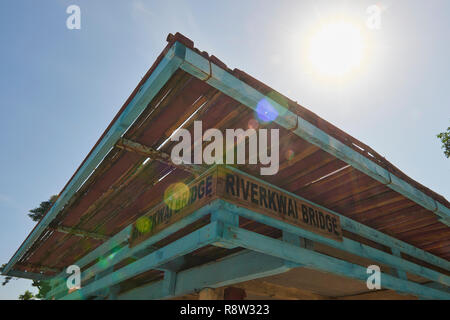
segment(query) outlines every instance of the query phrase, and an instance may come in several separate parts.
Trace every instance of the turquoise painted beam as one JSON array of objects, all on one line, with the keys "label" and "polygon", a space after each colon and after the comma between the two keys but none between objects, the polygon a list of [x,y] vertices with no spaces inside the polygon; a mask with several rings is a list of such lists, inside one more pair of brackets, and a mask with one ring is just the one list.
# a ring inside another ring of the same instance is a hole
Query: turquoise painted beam
[{"label": "turquoise painted beam", "polygon": [[[153,236],[142,244],[138,245],[130,254],[130,249],[128,246],[124,246],[119,249],[111,256],[107,255],[114,249],[116,249],[123,244],[127,244],[132,228],[132,223],[123,229],[106,242],[74,263],[73,264],[82,268],[96,259],[103,258],[109,259],[108,265],[112,263],[116,263],[126,258],[140,255],[144,253],[148,248],[152,244],[177,231],[207,214],[215,210],[216,205],[214,202],[207,205],[165,229]],[[98,263],[82,273],[82,281],[85,281],[94,276],[105,268],[105,263]],[[62,291],[67,290],[65,283],[65,279],[69,276],[63,271],[56,277],[59,279],[57,286],[48,293],[48,297],[56,295],[58,291]]]},{"label": "turquoise painted beam", "polygon": [[179,53],[184,57],[184,48],[177,41],[170,49],[135,96],[128,105],[84,163],[80,169],[66,187],[50,210],[39,223],[5,267],[6,274],[11,268],[31,246],[65,205],[82,185],[93,171],[113,147],[121,136],[125,133],[128,128],[138,117],[169,79],[178,69],[182,62]]},{"label": "turquoise painted beam", "polygon": [[108,253],[113,249],[128,242],[131,233],[132,225],[130,225],[125,228],[119,232],[106,242],[101,245],[75,262],[74,264],[79,266],[81,268],[88,264],[94,260]]},{"label": "turquoise painted beam", "polygon": [[342,242],[336,241],[297,227],[282,221],[252,211],[221,200],[223,201],[222,206],[227,210],[234,212],[240,216],[269,225],[299,236],[328,245],[335,248],[390,266],[400,270],[409,272],[418,275],[445,285],[450,286],[450,277],[438,272],[403,259],[399,257],[360,243],[344,237]]},{"label": "turquoise painted beam", "polygon": [[166,246],[155,251],[137,261],[123,267],[99,279],[80,289],[61,298],[62,300],[85,299],[104,289],[118,284],[124,281],[149,270],[153,269],[178,257],[189,253],[212,243],[219,241],[222,235],[217,222],[213,222],[171,243]]},{"label": "turquoise painted beam", "polygon": [[425,284],[424,284],[425,286],[436,289],[444,291],[450,294],[450,288],[441,284],[433,282]]},{"label": "turquoise painted beam", "polygon": [[[366,268],[335,258],[309,250],[275,239],[236,227],[232,226],[226,226],[223,237],[224,241],[255,251],[270,255],[276,257],[305,265],[306,267],[338,275],[363,281],[367,281],[368,274]],[[381,287],[398,291],[403,293],[407,293],[421,297],[435,299],[450,299],[450,295],[446,292],[427,287],[413,282],[401,279],[382,273],[381,276]]]},{"label": "turquoise painted beam", "polygon": [[[121,231],[92,251],[81,258],[77,261],[73,263],[81,268],[90,263],[94,260],[105,255],[111,251],[112,249],[117,248],[125,243],[127,243],[131,233],[131,227],[133,226],[129,225]],[[66,268],[58,275],[52,278],[52,288],[47,294],[46,298],[48,297],[57,296],[58,293],[62,291],[67,291],[67,287],[65,283],[66,280],[69,275],[66,272]],[[91,275],[94,276],[95,274]]]},{"label": "turquoise painted beam", "polygon": [[342,228],[353,233],[360,235],[374,241],[385,245],[391,248],[395,248],[402,252],[406,253],[409,255],[424,261],[450,271],[450,261],[443,259],[423,250],[413,246],[407,243],[387,235],[379,231],[357,222],[341,214],[317,204],[293,193],[286,191],[281,188],[256,177],[251,176],[244,172],[230,166],[226,166],[227,168],[240,174],[244,175],[270,187],[288,194],[293,197],[301,200],[323,209],[340,217]]},{"label": "turquoise painted beam", "polygon": [[10,270],[7,275],[3,274],[1,268],[0,271],[0,275],[14,277],[27,279],[40,281],[45,280],[49,280],[52,278],[49,276],[45,276],[47,275],[37,273],[29,272],[25,272],[17,270]]},{"label": "turquoise painted beam", "polygon": [[254,110],[260,101],[264,99],[268,101],[277,111],[279,116],[274,121],[288,130],[326,151],[380,182],[384,184],[439,216],[440,220],[446,225],[450,225],[450,209],[435,200],[403,180],[397,177],[371,160],[362,155],[326,133],[304,119],[291,112],[288,108],[269,98],[239,79],[189,48],[185,48],[184,62],[180,65],[183,70],[204,81],[220,91]]},{"label": "turquoise painted beam", "polygon": [[206,287],[215,288],[231,285],[242,282],[283,273],[290,270],[286,265],[282,259],[277,258],[256,252],[246,251],[227,257],[218,262],[214,262],[190,269],[178,273],[173,294],[169,294],[163,291],[164,284],[164,280],[154,283],[133,289],[118,296],[118,300],[137,300],[166,299],[196,292]]},{"label": "turquoise painted beam", "polygon": [[[216,200],[216,201],[194,213],[149,239],[139,247],[132,251],[127,247],[122,248],[115,253],[114,257],[108,260],[109,264],[115,264],[130,256],[134,255],[154,243],[198,219],[208,213],[215,212],[211,219],[236,224],[237,213],[245,217],[292,232],[301,236],[330,245],[336,248],[392,266],[400,268],[407,271],[447,285],[449,284],[448,277],[439,273],[378,250],[351,240],[345,238],[343,242],[338,242],[298,228],[293,226],[246,209],[235,206],[222,200]],[[373,239],[380,243],[390,246],[394,245],[400,248],[405,252],[411,255],[432,263],[432,259],[426,260],[429,255],[419,249],[409,245],[362,225],[334,212],[333,213],[340,216],[342,224],[352,226],[351,232]],[[97,263],[82,273],[83,282],[87,280],[98,272],[104,270],[105,264],[101,263]],[[49,296],[67,290],[64,280],[56,289],[51,291]],[[434,261],[439,266],[445,268],[445,266],[438,261]],[[293,194],[291,195],[308,202],[307,200]],[[105,243],[104,246],[112,248],[112,245]],[[229,168],[235,171],[245,174],[234,168]],[[219,246],[224,245],[219,242],[215,244]],[[277,189],[282,190],[275,186],[271,186]],[[90,260],[82,258],[86,261]]]},{"label": "turquoise painted beam", "polygon": [[418,189],[391,173],[374,162],[363,156],[351,148],[342,143],[338,140],[324,132],[300,117],[298,117],[298,127],[292,132],[297,135],[335,156],[367,175],[384,184],[388,187],[436,214],[442,223],[449,225],[450,217],[450,209],[444,206]]},{"label": "turquoise painted beam", "polygon": [[[339,249],[403,270],[419,275],[446,285],[450,284],[449,277],[430,269],[423,267],[381,251],[346,238],[341,243],[296,227],[278,220],[256,213],[244,208],[240,208],[225,201],[221,200],[217,200],[208,206],[203,208],[149,239],[139,247],[132,251],[127,246],[116,252],[114,257],[108,260],[108,265],[117,263],[154,243],[189,224],[210,212],[214,212],[212,219],[236,224],[238,214],[244,217],[270,225],[271,225],[309,239],[321,242]],[[83,282],[87,280],[91,277],[105,269],[105,264],[99,262],[82,273]],[[393,243],[384,240],[385,235],[377,231],[372,229],[377,238],[378,242],[386,245],[390,245]],[[51,291],[50,296],[66,290],[65,282],[62,282],[57,289]],[[366,233],[352,231],[363,236],[367,236]],[[341,217],[343,224],[349,218]],[[414,256],[414,252],[405,250],[405,252]],[[214,245],[224,246],[219,242]],[[357,228],[359,223],[353,222]]]},{"label": "turquoise painted beam", "polygon": [[[171,225],[132,248],[127,245],[122,247],[112,254],[105,256],[103,261],[98,262],[82,272],[81,277],[82,283],[88,280],[109,267],[113,266],[127,258],[138,255],[157,242],[189,225],[208,214],[217,210],[218,202],[212,202],[184,218]],[[90,262],[101,257],[105,253],[107,248],[110,250],[114,248],[113,243],[107,242],[102,245],[103,248],[99,247],[97,253],[91,251],[89,259],[83,258],[80,260],[83,264],[79,265],[77,261],[75,264],[81,267]],[[49,292],[48,297],[57,296],[62,293],[67,291],[65,280],[68,275],[64,273],[65,274],[59,276],[64,280],[59,282],[58,286],[53,289]],[[131,225],[124,229],[121,233],[125,232],[131,233]]]},{"label": "turquoise painted beam", "polygon": [[277,112],[278,116],[274,121],[282,126],[287,128],[290,130],[295,128],[297,124],[297,116],[292,112],[269,97],[264,95],[252,87],[241,81],[237,82],[235,77],[195,52],[188,48],[186,48],[184,60],[180,67],[180,68],[194,76],[206,82],[217,89],[231,96],[236,100],[256,111],[258,103],[263,99],[270,103]]}]

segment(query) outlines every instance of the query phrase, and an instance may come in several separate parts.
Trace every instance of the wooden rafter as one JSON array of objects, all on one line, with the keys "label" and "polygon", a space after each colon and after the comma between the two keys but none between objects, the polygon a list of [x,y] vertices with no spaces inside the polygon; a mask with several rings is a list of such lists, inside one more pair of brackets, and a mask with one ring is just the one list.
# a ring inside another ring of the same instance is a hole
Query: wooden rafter
[{"label": "wooden rafter", "polygon": [[90,238],[105,241],[109,240],[111,238],[108,236],[104,235],[79,229],[75,228],[66,227],[62,226],[58,226],[58,227],[52,229],[54,230],[61,233],[70,234],[84,238]]},{"label": "wooden rafter", "polygon": [[177,168],[192,174],[197,177],[206,170],[196,165],[192,165],[174,164],[168,154],[154,149],[131,140],[122,138],[116,144],[117,147],[128,151],[137,153],[148,157],[153,160],[163,163],[171,167]]}]

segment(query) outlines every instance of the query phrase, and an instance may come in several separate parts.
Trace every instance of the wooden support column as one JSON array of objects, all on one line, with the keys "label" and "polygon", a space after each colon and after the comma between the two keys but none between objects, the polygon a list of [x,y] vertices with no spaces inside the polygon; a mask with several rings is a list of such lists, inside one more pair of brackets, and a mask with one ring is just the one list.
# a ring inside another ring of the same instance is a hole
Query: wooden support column
[{"label": "wooden support column", "polygon": [[175,291],[176,280],[177,274],[176,272],[169,270],[168,270],[164,272],[163,289],[163,294],[169,296],[170,296],[174,295]]},{"label": "wooden support column", "polygon": [[300,238],[300,246],[303,248],[308,249],[314,251],[314,242],[308,239],[301,237]]},{"label": "wooden support column", "polygon": [[[398,269],[394,269],[394,275],[401,279],[406,280],[408,280],[407,276],[405,271]],[[397,248],[391,248],[391,251],[393,255],[397,257],[402,258],[401,253]]]},{"label": "wooden support column", "polygon": [[[220,223],[222,229],[223,229],[225,225],[233,226],[238,227],[239,225],[239,216],[233,212],[229,211],[219,208],[211,214],[211,222],[216,221]],[[216,246],[225,248],[230,249],[236,248],[236,246],[225,242],[218,242],[216,243],[212,244]]]},{"label": "wooden support column", "polygon": [[288,300],[318,300],[331,299],[328,297],[322,296],[311,292],[306,290],[290,287],[288,287],[264,281],[260,279],[256,279],[236,284],[235,287],[244,289],[246,293],[253,294],[261,296],[266,296],[277,299]]},{"label": "wooden support column", "polygon": [[[97,291],[95,295],[99,300],[109,299],[110,295],[114,296],[116,295],[115,290],[115,286],[110,286],[112,287],[102,288],[103,289]],[[114,272],[114,266],[112,266],[99,273],[94,276],[95,281],[96,281]]]},{"label": "wooden support column", "polygon": [[222,300],[223,298],[223,290],[221,289],[207,288],[203,288],[199,293],[199,300]]},{"label": "wooden support column", "polygon": [[120,291],[120,285],[116,285],[112,287],[109,290],[108,300],[117,300],[118,295]]},{"label": "wooden support column", "polygon": [[[282,235],[282,240],[287,243],[303,248],[310,250],[314,250],[314,245],[313,241],[310,240],[293,233],[291,233],[285,230],[283,230]],[[289,261],[285,261],[286,266],[293,268],[301,267],[302,265],[303,264],[296,263]]]},{"label": "wooden support column", "polygon": [[228,287],[224,289],[224,297],[223,295],[224,300],[243,300],[247,297],[245,289],[241,288],[233,287]]}]

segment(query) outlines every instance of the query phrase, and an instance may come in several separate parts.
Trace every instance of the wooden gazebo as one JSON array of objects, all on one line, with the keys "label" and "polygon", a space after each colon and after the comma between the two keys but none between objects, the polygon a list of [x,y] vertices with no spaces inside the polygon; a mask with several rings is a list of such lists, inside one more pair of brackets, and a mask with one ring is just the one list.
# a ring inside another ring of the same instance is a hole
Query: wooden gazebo
[{"label": "wooden gazebo", "polygon": [[[411,179],[369,147],[241,70],[232,70],[217,58],[195,48],[192,41],[177,33],[168,35],[168,44],[59,195],[56,202],[30,234],[3,270],[4,275],[50,281],[52,288],[47,299],[193,299],[242,297],[262,299],[450,299],[450,204],[446,199]],[[280,130],[280,168],[276,175],[260,175],[261,164],[223,165],[187,164],[175,165],[170,158],[170,151],[174,144],[169,138],[180,127],[193,131],[193,122],[201,119],[204,129],[249,128],[249,121],[255,121],[255,109],[262,100],[270,104],[278,115],[271,121],[257,123],[260,128]],[[68,291],[66,270],[71,264],[81,267],[81,289]],[[366,284],[370,264],[381,268],[381,289],[371,290]],[[169,189],[174,190],[168,200]]]}]

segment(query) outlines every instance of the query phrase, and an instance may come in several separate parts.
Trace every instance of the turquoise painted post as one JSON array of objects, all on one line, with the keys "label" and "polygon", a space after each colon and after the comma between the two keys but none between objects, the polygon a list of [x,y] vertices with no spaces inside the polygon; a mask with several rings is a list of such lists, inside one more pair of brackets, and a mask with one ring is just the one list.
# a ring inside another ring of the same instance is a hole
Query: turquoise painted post
[{"label": "turquoise painted post", "polygon": [[213,222],[171,243],[166,246],[155,251],[137,261],[123,267],[101,278],[62,298],[63,299],[79,299],[86,298],[105,288],[121,283],[123,281],[133,277],[148,270],[153,269],[178,257],[189,253],[207,245],[211,244],[220,240],[220,233],[217,222]]},{"label": "turquoise painted post", "polygon": [[[222,230],[224,225],[227,224],[235,226],[239,226],[239,216],[233,212],[231,211],[224,210],[220,205],[218,205],[216,211],[215,209],[211,215],[211,221],[216,221],[218,222],[221,229]],[[213,245],[224,248],[231,249],[237,247],[229,243],[223,242],[218,242]]]},{"label": "turquoise painted post", "polygon": [[[111,292],[110,289],[112,287],[106,287],[108,288],[103,288],[95,292],[93,295],[100,299],[105,299],[109,296]],[[114,268],[112,265],[105,270],[95,275],[94,279],[97,281],[105,276],[114,272]]]},{"label": "turquoise painted post", "polygon": [[290,270],[281,259],[256,252],[246,250],[230,256],[229,256],[217,262],[213,262],[186,270],[177,273],[175,288],[173,295],[163,291],[164,280],[139,287],[123,293],[117,299],[122,300],[166,299],[196,292],[206,287],[215,288],[231,285],[251,280],[283,273]]},{"label": "turquoise painted post", "polygon": [[120,285],[114,285],[116,286],[112,286],[109,290],[108,300],[116,300],[118,299],[118,295],[120,291]]},{"label": "turquoise painted post", "polygon": [[[301,237],[294,233],[291,233],[287,231],[283,230],[282,233],[282,241],[299,247],[305,247],[305,239]],[[303,267],[302,266],[304,265],[287,260],[285,260],[285,265],[291,268]]]},{"label": "turquoise painted post", "polygon": [[164,278],[162,288],[162,292],[163,296],[173,296],[175,292],[175,288],[177,276],[177,273],[173,271],[168,270],[164,272]]},{"label": "turquoise painted post", "polygon": [[[396,273],[398,277],[404,280],[408,280],[406,273],[406,272],[400,269],[395,269]],[[401,253],[397,248],[391,248],[392,254],[397,257],[402,258]]]},{"label": "turquoise painted post", "polygon": [[283,230],[282,233],[282,240],[287,243],[289,243],[296,246],[301,246],[301,240],[299,236],[293,233],[288,232]]}]

